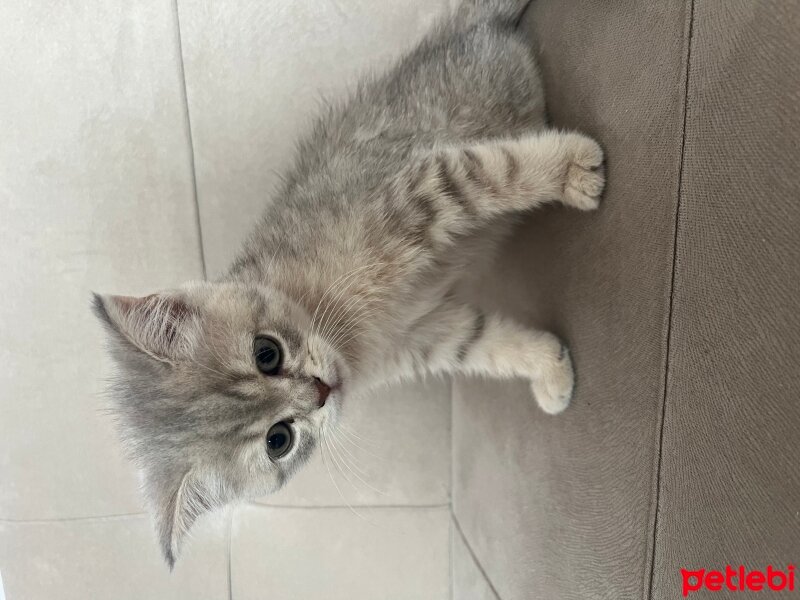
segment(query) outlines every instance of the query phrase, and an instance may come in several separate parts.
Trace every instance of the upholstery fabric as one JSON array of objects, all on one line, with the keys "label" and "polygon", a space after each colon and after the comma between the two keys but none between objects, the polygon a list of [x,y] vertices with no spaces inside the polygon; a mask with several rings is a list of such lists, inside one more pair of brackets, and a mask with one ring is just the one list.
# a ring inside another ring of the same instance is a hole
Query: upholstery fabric
[{"label": "upholstery fabric", "polygon": [[730,563],[764,570],[769,563],[783,569],[800,561],[800,315],[800,173],[800,2],[775,0],[737,1],[721,3],[695,2],[690,58],[685,153],[678,224],[675,278],[657,534],[654,599],[673,599],[681,593],[679,569],[722,569]]},{"label": "upholstery fabric", "polygon": [[526,322],[561,334],[571,346],[577,371],[577,387],[573,405],[559,417],[549,417],[537,409],[524,383],[504,385],[486,381],[457,385],[454,403],[454,511],[466,538],[502,600],[606,598],[610,600],[642,598],[649,583],[659,427],[664,389],[665,342],[668,318],[683,119],[687,10],[683,3],[536,0],[522,24],[540,56],[551,118],[556,126],[578,129],[596,137],[607,150],[608,187],[600,211],[586,214],[555,207],[529,216],[480,290],[483,301]]},{"label": "upholstery fabric", "polygon": [[592,132],[608,150],[609,185],[601,213],[579,216],[556,210],[532,217],[503,256],[492,281],[481,294],[485,302],[562,333],[572,345],[579,373],[574,407],[554,421],[535,412],[524,388],[486,383],[456,386],[454,409],[454,506],[456,518],[480,564],[455,547],[454,589],[475,589],[476,571],[482,571],[502,600],[529,598],[588,598],[668,600],[682,597],[682,569],[724,570],[727,564],[762,570],[796,564],[800,545],[800,466],[796,460],[800,441],[800,236],[800,176],[797,169],[800,133],[800,3],[754,1],[664,3],[536,1],[522,24],[541,56],[553,124]]}]

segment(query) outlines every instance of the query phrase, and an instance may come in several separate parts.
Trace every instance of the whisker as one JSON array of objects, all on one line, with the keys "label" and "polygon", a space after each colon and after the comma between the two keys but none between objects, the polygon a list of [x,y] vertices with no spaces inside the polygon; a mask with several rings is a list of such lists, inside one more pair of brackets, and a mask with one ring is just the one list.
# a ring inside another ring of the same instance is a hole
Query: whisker
[{"label": "whisker", "polygon": [[335,466],[348,484],[357,492],[360,489],[351,481],[346,472],[342,469],[342,465],[348,466],[344,462],[336,448],[333,444],[330,437],[326,436],[326,442],[328,443],[329,453],[332,460]]},{"label": "whisker", "polygon": [[360,308],[361,312],[356,312],[355,318],[343,328],[336,332],[330,341],[331,345],[336,345],[345,335],[366,322],[368,318],[380,312],[381,307],[378,303],[382,300],[376,296],[365,300],[360,298],[354,298],[365,305]]},{"label": "whisker", "polygon": [[363,484],[373,491],[383,496],[388,496],[388,493],[373,486],[366,481],[354,470],[348,465],[342,452],[344,452],[348,454],[353,462],[353,466],[365,476],[367,475],[362,469],[361,471],[355,462],[355,458],[345,446],[336,446],[337,439],[334,434],[331,438],[331,442],[334,446],[339,448],[340,453],[340,457],[353,475]]},{"label": "whisker", "polygon": [[214,358],[220,363],[222,367],[227,369],[232,370],[232,365],[229,359],[223,357],[214,349],[210,345],[207,340],[204,331],[198,339],[198,340],[212,356]]},{"label": "whisker", "polygon": [[[354,284],[359,280],[351,278],[359,273],[355,270],[346,278],[351,280],[346,285],[344,280],[340,282],[340,286],[336,296],[331,299],[327,305],[326,310],[330,309],[334,312],[330,314],[323,313],[323,317],[318,321],[321,325],[324,321],[325,330],[321,337],[325,337],[329,331],[330,326],[335,325],[337,321],[333,317],[339,318],[339,315],[343,314],[343,305],[339,304],[343,299],[343,294]],[[372,295],[385,291],[385,287],[375,286],[370,287]],[[360,295],[355,295],[345,301],[352,302],[365,301]],[[384,265],[384,263],[374,263],[368,266],[369,268],[378,267]],[[369,301],[373,298],[367,298]]]},{"label": "whisker", "polygon": [[[321,454],[325,467],[328,472],[330,478],[341,498],[351,512],[365,521],[374,525],[374,523],[356,510],[345,498],[339,486],[335,480],[325,458],[325,454],[323,450]],[[328,445],[323,426],[320,425],[319,436],[323,443],[320,448],[327,447],[330,454],[330,447]]]},{"label": "whisker", "polygon": [[[353,297],[342,307],[340,312],[342,317],[346,314],[345,311],[352,308],[355,312],[355,318],[342,329],[336,332],[334,338],[340,336],[346,331],[353,327],[353,325],[363,321],[365,316],[373,314],[381,308],[375,304],[380,300],[377,298],[369,298]],[[360,301],[364,306],[357,308],[354,306]],[[337,325],[341,322],[341,318],[333,324]]]},{"label": "whisker", "polygon": [[310,329],[312,336],[315,330],[316,320],[318,312],[323,301],[336,285],[343,279],[350,276],[359,271],[375,265],[364,265],[342,275],[333,282],[325,291],[320,298],[312,316]]},{"label": "whisker", "polygon": [[385,461],[387,457],[378,455],[372,450],[373,449],[377,448],[377,444],[372,442],[366,441],[362,442],[373,448],[366,448],[362,446],[349,436],[351,434],[341,428],[342,437],[342,441],[345,441],[358,450],[368,455],[373,458],[383,461]]},{"label": "whisker", "polygon": [[[335,448],[339,450],[339,456],[344,460],[345,456],[349,457],[349,465],[351,466],[363,476],[368,475],[358,462],[357,458],[347,449],[340,445],[341,440],[338,438],[334,429],[329,429],[329,434],[328,439]],[[343,450],[346,454],[342,452]]]},{"label": "whisker", "polygon": [[[336,312],[336,307],[343,297],[343,294],[354,284],[359,280],[352,278],[366,268],[379,266],[383,263],[374,263],[374,264],[355,269],[348,274],[345,279],[341,281],[340,286],[348,280],[350,281],[344,287],[340,287],[335,297],[334,297],[328,302],[319,322],[323,325],[322,331],[319,335],[324,338],[330,324],[330,315],[328,315],[328,311],[332,309]],[[326,322],[326,315],[328,320]]]},{"label": "whisker", "polygon": [[353,322],[345,329],[339,332],[336,337],[332,339],[329,343],[338,349],[342,348],[348,343],[355,339],[360,335],[363,335],[364,331],[358,329],[364,325],[368,318],[373,316],[380,311],[377,307],[364,312],[357,320]]},{"label": "whisker", "polygon": [[376,439],[359,434],[354,430],[349,427],[343,423],[338,423],[337,427],[343,433],[359,441],[364,442],[368,444],[374,445],[378,445],[380,443]]},{"label": "whisker", "polygon": [[202,363],[195,359],[190,359],[191,362],[196,365],[207,370],[212,373],[214,373],[214,378],[220,381],[230,381],[230,377],[220,371]]},{"label": "whisker", "polygon": [[326,340],[330,334],[336,333],[336,329],[345,317],[349,308],[356,302],[363,302],[366,300],[356,295],[346,300],[344,304],[336,305],[336,307],[329,317],[325,320],[323,329],[320,331],[319,336]]},{"label": "whisker", "polygon": [[336,337],[329,343],[334,346],[336,342],[341,345],[341,340],[345,338],[346,335],[358,331],[358,328],[363,326],[371,316],[372,317],[380,312],[381,308],[377,306],[372,307],[367,309],[343,329],[337,333]]}]

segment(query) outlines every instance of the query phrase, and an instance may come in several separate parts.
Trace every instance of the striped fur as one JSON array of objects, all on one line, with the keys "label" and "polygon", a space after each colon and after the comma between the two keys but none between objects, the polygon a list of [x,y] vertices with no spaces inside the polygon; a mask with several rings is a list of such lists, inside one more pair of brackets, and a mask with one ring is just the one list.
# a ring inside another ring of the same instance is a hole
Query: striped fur
[{"label": "striped fur", "polygon": [[[565,409],[573,383],[569,353],[552,334],[526,329],[497,315],[480,313],[457,293],[461,279],[477,271],[514,217],[550,201],[585,210],[596,208],[603,188],[602,151],[594,141],[579,134],[546,129],[542,88],[532,53],[513,27],[526,2],[510,0],[468,0],[388,72],[366,77],[351,97],[330,107],[298,149],[295,163],[229,272],[218,281],[198,283],[144,298],[98,296],[95,309],[107,327],[120,371],[115,404],[125,445],[141,467],[166,558],[172,564],[182,538],[200,514],[231,501],[272,491],[284,484],[321,442],[320,431],[333,426],[343,397],[387,381],[432,372],[528,378],[539,405],[550,414]],[[265,377],[254,367],[253,336],[270,335],[283,346],[284,360],[279,376]],[[298,444],[281,460],[268,459],[264,439],[269,428],[277,422],[290,422]],[[317,379],[334,388],[326,405],[320,408]]]}]

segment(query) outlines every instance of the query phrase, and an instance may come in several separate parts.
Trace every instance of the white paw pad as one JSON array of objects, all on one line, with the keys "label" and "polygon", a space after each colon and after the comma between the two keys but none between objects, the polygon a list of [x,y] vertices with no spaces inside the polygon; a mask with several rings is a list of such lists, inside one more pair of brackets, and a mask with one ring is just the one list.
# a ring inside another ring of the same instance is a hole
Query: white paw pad
[{"label": "white paw pad", "polygon": [[568,134],[568,148],[569,158],[563,195],[563,203],[581,210],[592,210],[598,208],[605,185],[604,155],[602,149],[597,142],[580,134]]},{"label": "white paw pad", "polygon": [[568,349],[562,345],[560,354],[556,363],[541,376],[532,381],[531,385],[533,394],[537,402],[543,411],[549,414],[557,414],[565,410],[571,401],[574,384],[574,376],[572,363]]}]

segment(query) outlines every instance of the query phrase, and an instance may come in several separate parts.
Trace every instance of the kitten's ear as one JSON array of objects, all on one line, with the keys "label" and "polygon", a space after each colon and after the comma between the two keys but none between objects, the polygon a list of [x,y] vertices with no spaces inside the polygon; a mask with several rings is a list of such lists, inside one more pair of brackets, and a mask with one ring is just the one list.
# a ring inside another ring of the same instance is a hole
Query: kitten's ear
[{"label": "kitten's ear", "polygon": [[162,552],[169,567],[173,568],[183,540],[199,516],[224,504],[220,487],[206,480],[193,468],[175,476],[151,476],[146,481],[147,492],[155,512],[155,519]]},{"label": "kitten's ear", "polygon": [[172,294],[156,294],[143,297],[137,297],[94,294],[93,308],[95,313],[106,325],[113,334],[148,355],[160,361],[171,362],[190,355],[193,340],[197,331],[197,315],[180,296]]}]

